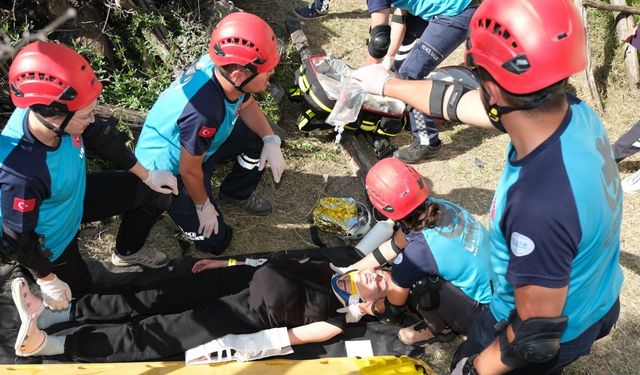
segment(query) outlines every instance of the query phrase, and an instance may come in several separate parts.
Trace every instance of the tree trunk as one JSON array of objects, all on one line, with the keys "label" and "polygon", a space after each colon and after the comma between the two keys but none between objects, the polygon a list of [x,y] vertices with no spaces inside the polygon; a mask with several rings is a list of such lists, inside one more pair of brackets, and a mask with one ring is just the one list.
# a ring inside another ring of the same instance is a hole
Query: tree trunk
[{"label": "tree trunk", "polygon": [[[634,89],[640,88],[640,69],[637,50],[627,44],[624,49],[624,59],[628,78],[630,86]],[[614,12],[614,16],[616,21],[616,30],[619,41],[623,39],[631,33],[634,29],[634,23],[633,16],[625,13]],[[626,6],[626,0],[610,0],[612,4]]]},{"label": "tree trunk", "polygon": [[575,75],[579,80],[584,92],[589,94],[592,100],[593,104],[600,112],[604,112],[604,107],[598,91],[596,85],[591,64],[588,34],[588,29],[587,12],[586,8],[583,4],[583,0],[572,0],[580,13],[587,36],[586,41],[587,63],[586,70]]}]

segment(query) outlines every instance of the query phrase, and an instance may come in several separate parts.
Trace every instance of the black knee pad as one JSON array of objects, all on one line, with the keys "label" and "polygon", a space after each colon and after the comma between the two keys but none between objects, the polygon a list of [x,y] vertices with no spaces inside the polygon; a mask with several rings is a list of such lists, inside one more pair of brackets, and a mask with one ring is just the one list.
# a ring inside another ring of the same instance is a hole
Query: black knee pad
[{"label": "black knee pad", "polygon": [[167,211],[171,208],[172,198],[172,194],[163,194],[155,191],[151,191],[144,201],[142,206],[146,213],[159,216],[163,213]]},{"label": "black knee pad", "polygon": [[194,241],[195,246],[198,250],[216,255],[220,255],[222,253],[227,249],[230,244],[232,237],[232,228],[228,226],[224,226],[223,230],[224,232],[223,234],[219,233],[215,236],[216,240],[212,241],[212,237],[204,240]]},{"label": "black knee pad", "polygon": [[430,311],[438,309],[440,302],[440,295],[441,283],[439,278],[426,277],[415,282],[410,289],[410,296],[411,306],[417,310]]},{"label": "black knee pad", "polygon": [[389,48],[390,44],[390,39],[391,27],[388,25],[378,25],[371,28],[370,33],[370,37],[368,45],[368,51],[370,55],[375,58],[383,58],[386,54]]}]

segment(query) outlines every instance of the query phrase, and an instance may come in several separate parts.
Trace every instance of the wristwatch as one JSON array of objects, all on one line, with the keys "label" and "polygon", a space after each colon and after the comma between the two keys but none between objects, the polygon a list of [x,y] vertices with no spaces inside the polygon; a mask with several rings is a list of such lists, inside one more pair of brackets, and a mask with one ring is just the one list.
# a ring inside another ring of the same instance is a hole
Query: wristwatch
[{"label": "wristwatch", "polygon": [[470,356],[467,360],[463,367],[462,371],[463,375],[479,375],[478,371],[477,370],[474,365],[474,361],[478,356],[478,354],[473,354],[475,355]]}]

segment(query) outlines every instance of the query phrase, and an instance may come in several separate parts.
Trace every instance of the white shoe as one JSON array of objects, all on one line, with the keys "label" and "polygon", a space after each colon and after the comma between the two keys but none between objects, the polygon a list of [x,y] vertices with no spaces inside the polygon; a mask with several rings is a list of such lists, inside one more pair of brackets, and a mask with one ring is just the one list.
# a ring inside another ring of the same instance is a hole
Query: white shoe
[{"label": "white shoe", "polygon": [[19,312],[21,324],[14,347],[16,355],[23,357],[38,355],[47,344],[48,338],[46,333],[38,328],[37,323],[38,317],[44,309],[43,302],[33,295],[30,290],[27,281],[23,278],[17,278],[12,281],[11,286],[13,300]]},{"label": "white shoe", "polygon": [[169,258],[166,253],[148,247],[144,247],[136,253],[127,256],[118,254],[114,251],[111,257],[111,261],[113,265],[123,267],[127,266],[140,265],[152,268],[160,268],[166,266],[169,262]]},{"label": "white shoe", "polygon": [[17,356],[25,357],[37,355],[47,346],[48,340],[48,335],[37,327],[37,319],[28,318],[27,321],[23,321],[19,330],[15,345],[14,346],[15,352]]},{"label": "white shoe", "polygon": [[39,316],[44,310],[44,306],[41,300],[31,293],[27,280],[21,277],[14,279],[11,283],[11,288],[13,301],[19,313],[21,321],[24,322],[29,319],[33,319],[37,320]]},{"label": "white shoe", "polygon": [[640,170],[639,170],[634,173],[634,174],[623,179],[621,183],[623,191],[627,193],[636,193],[640,191]]}]

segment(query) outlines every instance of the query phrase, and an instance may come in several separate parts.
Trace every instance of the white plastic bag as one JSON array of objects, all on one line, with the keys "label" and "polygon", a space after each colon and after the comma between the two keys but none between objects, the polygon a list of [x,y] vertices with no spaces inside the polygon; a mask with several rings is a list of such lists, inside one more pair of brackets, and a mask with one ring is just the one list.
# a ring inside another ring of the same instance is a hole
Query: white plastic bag
[{"label": "white plastic bag", "polygon": [[340,142],[343,130],[345,125],[356,121],[360,112],[366,96],[366,94],[356,82],[352,78],[350,74],[342,76],[340,93],[332,110],[325,122],[336,127],[337,134],[336,137],[336,143]]}]

